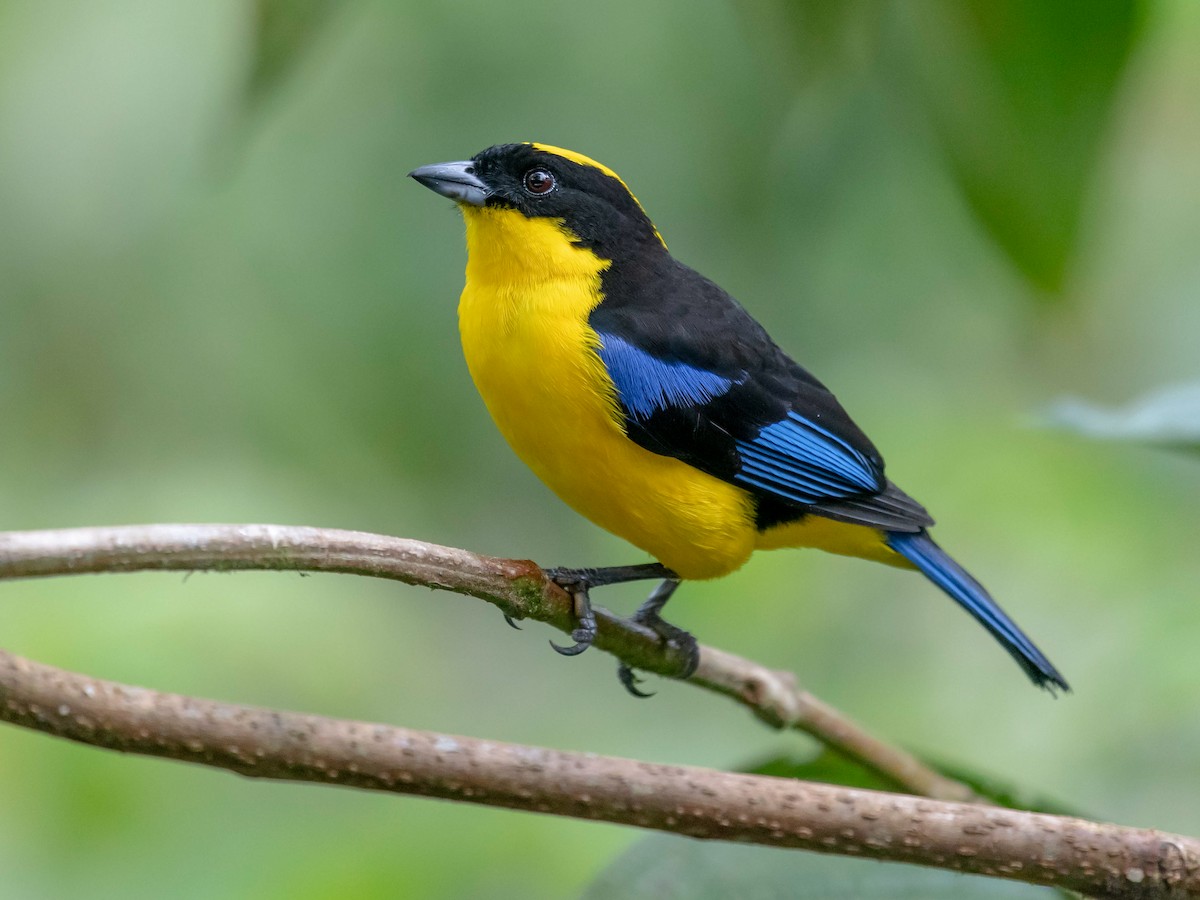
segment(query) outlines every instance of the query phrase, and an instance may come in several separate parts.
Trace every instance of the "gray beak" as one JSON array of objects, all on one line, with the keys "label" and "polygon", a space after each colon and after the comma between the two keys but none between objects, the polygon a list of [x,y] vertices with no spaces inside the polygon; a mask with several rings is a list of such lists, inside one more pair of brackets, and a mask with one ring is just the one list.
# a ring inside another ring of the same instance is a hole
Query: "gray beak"
[{"label": "gray beak", "polygon": [[477,206],[483,206],[491,191],[486,184],[475,175],[474,165],[473,161],[460,161],[423,166],[410,172],[409,176],[428,188],[457,202]]}]

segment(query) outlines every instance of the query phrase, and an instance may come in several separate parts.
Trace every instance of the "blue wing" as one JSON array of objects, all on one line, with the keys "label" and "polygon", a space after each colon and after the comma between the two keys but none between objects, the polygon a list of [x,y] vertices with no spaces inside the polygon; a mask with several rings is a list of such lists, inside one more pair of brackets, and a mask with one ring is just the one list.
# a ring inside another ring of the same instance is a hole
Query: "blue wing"
[{"label": "blue wing", "polygon": [[[778,379],[761,378],[762,385],[746,370],[716,372],[699,364],[657,356],[616,335],[600,331],[599,354],[615,386],[632,435],[650,449],[676,456],[706,471],[759,493],[787,502],[806,506],[878,493],[886,488],[881,463],[868,442],[865,449],[854,446],[853,437],[843,437],[767,394],[766,386]],[[823,402],[836,404],[831,395],[820,388]]]},{"label": "blue wing", "polygon": [[621,404],[630,417],[645,421],[659,411],[704,404],[725,393],[737,382],[713,372],[676,361],[667,361],[651,355],[615,335],[601,334],[600,356],[617,390]]},{"label": "blue wing", "polygon": [[882,491],[886,485],[880,466],[844,439],[795,412],[789,411],[786,417],[761,429],[753,440],[738,440],[735,445],[741,458],[741,470],[734,480],[765,491],[787,500],[806,505]]}]

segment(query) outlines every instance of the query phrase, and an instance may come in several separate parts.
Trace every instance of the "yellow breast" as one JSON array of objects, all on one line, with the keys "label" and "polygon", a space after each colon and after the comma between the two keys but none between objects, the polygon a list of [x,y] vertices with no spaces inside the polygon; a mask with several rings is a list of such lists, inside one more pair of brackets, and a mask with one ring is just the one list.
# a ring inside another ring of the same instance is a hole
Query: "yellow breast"
[{"label": "yellow breast", "polygon": [[745,562],[756,544],[752,501],[746,492],[678,461],[643,450],[624,435],[614,387],[597,353],[600,338],[588,325],[587,316],[600,300],[600,277],[608,262],[575,245],[556,220],[527,218],[512,210],[465,207],[468,250],[467,280],[458,311],[464,353],[475,383],[499,429],[521,459],[568,504],[595,523],[633,543],[685,578],[710,578],[729,573]]}]

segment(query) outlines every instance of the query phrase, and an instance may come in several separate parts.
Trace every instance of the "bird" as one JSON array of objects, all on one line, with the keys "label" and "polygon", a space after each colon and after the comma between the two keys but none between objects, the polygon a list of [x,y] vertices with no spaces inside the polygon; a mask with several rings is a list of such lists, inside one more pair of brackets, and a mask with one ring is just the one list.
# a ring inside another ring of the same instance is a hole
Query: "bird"
[{"label": "bird", "polygon": [[[654,579],[661,582],[631,618],[683,653],[682,678],[693,674],[700,658],[694,637],[663,619],[660,612],[682,581],[720,578],[740,568],[757,549],[814,548],[918,571],[965,609],[1002,645],[1037,687],[1070,691],[1067,681],[978,582],[931,538],[929,512],[887,478],[881,454],[826,386],[784,352],[753,317],[721,287],[675,258],[639,201],[613,169],[575,151],[535,142],[492,145],[467,160],[421,166],[408,174],[420,184],[456,202],[465,222],[467,261],[457,320],[469,372],[493,420],[518,457],[572,509],[648,554],[658,562],[587,569],[548,568],[547,575],[572,595],[578,623],[573,645],[554,648],[569,656],[587,650],[597,633],[589,589],[619,582]],[[618,676],[630,692],[643,697],[638,676],[622,662]]]}]

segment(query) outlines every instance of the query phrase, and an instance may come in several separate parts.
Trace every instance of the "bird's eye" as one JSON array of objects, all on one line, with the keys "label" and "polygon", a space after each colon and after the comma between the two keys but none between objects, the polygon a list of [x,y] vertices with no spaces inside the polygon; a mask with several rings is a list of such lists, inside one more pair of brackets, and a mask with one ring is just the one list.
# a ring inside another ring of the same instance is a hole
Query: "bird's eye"
[{"label": "bird's eye", "polygon": [[543,195],[551,191],[555,186],[555,180],[552,174],[544,169],[536,168],[529,171],[524,175],[523,184],[526,191],[535,195]]}]

